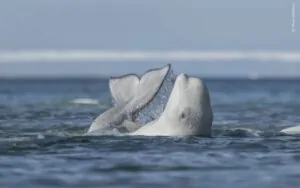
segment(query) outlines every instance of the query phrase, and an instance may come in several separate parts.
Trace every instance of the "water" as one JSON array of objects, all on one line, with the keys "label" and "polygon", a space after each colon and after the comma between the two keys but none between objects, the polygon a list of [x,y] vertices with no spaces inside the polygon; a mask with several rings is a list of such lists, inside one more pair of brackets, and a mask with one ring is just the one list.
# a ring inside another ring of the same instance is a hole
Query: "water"
[{"label": "water", "polygon": [[[300,80],[235,80],[210,79],[205,80],[211,92],[211,97],[214,113],[213,138],[188,137],[184,138],[150,137],[118,137],[114,136],[92,137],[81,136],[88,128],[92,120],[110,106],[111,101],[108,90],[108,81],[103,79],[9,80],[1,79],[0,84],[0,187],[87,187],[215,187],[244,187],[267,187],[271,188],[282,187],[299,187],[300,179],[300,137],[294,136],[286,136],[278,134],[278,130],[299,124],[300,120]],[[263,134],[257,136],[238,133],[229,130],[236,127],[244,127],[262,130]],[[93,102],[77,102],[73,100],[85,98]]]}]

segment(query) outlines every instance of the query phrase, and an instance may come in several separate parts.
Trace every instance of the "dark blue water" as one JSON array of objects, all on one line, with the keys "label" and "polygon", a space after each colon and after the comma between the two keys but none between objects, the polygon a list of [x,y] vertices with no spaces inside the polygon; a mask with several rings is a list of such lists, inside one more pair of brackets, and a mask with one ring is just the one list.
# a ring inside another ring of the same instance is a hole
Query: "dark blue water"
[{"label": "dark blue water", "polygon": [[[88,137],[81,136],[88,128],[94,118],[110,106],[111,101],[108,90],[107,79],[58,79],[54,80],[20,79],[15,80],[1,79],[0,84],[0,187],[21,187],[25,188],[40,187],[167,187],[212,187],[216,188],[249,187],[267,187],[271,188],[284,187],[300,187],[300,137],[279,135],[278,131],[283,128],[297,125],[300,121],[300,80],[237,80],[207,79],[207,84],[210,90],[214,114],[213,131],[213,138],[190,137],[180,138],[156,137],[120,137],[114,136]],[[229,131],[236,127],[244,127],[262,130],[261,134],[255,136]],[[92,104],[78,104],[72,100],[84,98],[93,99]]]}]

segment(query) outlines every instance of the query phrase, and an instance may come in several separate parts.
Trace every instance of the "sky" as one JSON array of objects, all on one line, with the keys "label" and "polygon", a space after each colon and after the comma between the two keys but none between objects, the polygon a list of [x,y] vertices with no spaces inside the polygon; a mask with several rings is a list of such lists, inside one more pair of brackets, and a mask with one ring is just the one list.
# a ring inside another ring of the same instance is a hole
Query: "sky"
[{"label": "sky", "polygon": [[[229,0],[223,1],[209,0],[128,0],[124,1],[116,0],[0,0],[0,76],[94,76],[126,74],[130,72],[143,72],[150,68],[171,63],[176,71],[206,76],[246,76],[255,74],[270,76],[300,76],[300,51],[300,0]],[[259,52],[272,52],[271,58],[280,53],[293,53],[291,57],[298,56],[291,61],[285,58],[277,59],[256,57]],[[116,53],[119,58],[90,58],[91,52],[100,53]],[[193,52],[200,54],[195,59],[188,57],[178,59],[178,51]],[[240,54],[251,53],[252,57],[228,58],[228,54],[233,52]],[[144,58],[124,58],[120,53],[127,55],[133,52],[139,52]],[[159,58],[144,54],[153,53],[168,53],[173,52],[174,56],[165,58],[166,54]],[[49,56],[49,51],[56,51],[55,58]],[[210,57],[203,56],[203,52],[213,53]],[[295,9],[293,14],[292,7],[293,2]],[[296,31],[292,33],[292,26]]]}]

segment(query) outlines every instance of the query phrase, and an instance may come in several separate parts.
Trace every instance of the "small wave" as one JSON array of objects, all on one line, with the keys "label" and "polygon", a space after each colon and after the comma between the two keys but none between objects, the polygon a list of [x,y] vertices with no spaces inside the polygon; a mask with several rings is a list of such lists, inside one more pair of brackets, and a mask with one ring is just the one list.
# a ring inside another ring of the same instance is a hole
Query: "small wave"
[{"label": "small wave", "polygon": [[241,128],[235,128],[229,129],[224,131],[223,134],[224,135],[232,137],[258,137],[262,136],[263,132],[264,131],[254,129],[239,127]]},{"label": "small wave", "polygon": [[97,130],[83,134],[83,136],[89,136],[87,137],[93,136],[97,136],[95,137],[102,136],[125,136],[128,134],[123,133],[119,130],[116,128],[111,129],[113,130],[107,130],[100,132]]},{"label": "small wave", "polygon": [[[213,137],[224,137],[235,138],[233,137],[241,138],[245,138],[252,137],[261,138],[278,137],[285,136],[289,136],[289,134],[287,134],[278,130],[265,130],[257,128],[239,127],[228,127],[218,128],[214,127],[213,130]],[[296,136],[296,133],[295,135],[292,136]]]}]

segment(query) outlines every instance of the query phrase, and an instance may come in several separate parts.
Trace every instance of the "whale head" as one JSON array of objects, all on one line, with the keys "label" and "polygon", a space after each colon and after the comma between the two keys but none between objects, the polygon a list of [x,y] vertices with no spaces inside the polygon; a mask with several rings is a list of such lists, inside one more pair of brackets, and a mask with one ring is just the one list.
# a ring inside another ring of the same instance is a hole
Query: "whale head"
[{"label": "whale head", "polygon": [[207,136],[211,136],[211,130],[213,118],[213,114],[211,106],[210,98],[208,89],[204,82],[200,78],[190,77],[185,74],[181,74],[177,76],[177,77],[172,91],[164,111],[162,115],[164,122],[168,122],[167,125],[160,125],[163,126],[168,126],[168,131],[170,134],[187,136],[190,135]]}]

